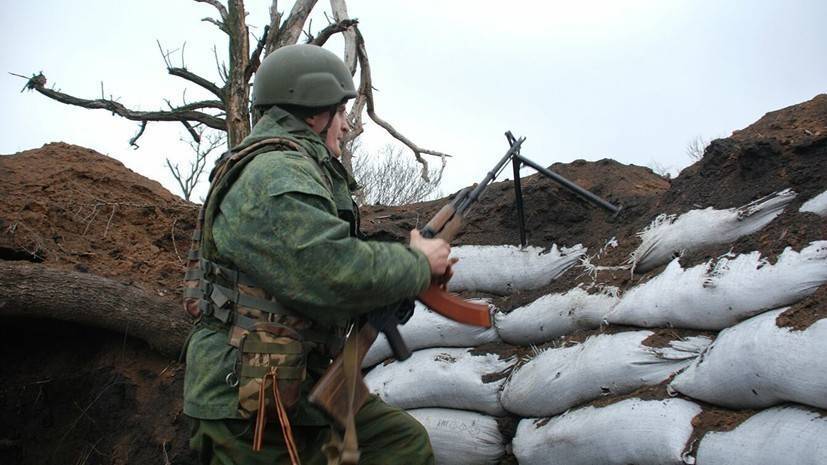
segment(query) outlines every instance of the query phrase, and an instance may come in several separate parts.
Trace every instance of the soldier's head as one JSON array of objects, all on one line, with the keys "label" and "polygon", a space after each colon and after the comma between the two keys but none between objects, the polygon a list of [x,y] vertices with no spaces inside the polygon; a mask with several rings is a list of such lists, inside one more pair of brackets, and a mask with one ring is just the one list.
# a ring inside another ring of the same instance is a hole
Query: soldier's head
[{"label": "soldier's head", "polygon": [[304,44],[287,46],[280,48],[269,55],[263,60],[256,73],[253,88],[253,106],[260,111],[275,105],[291,113],[307,123],[313,131],[321,135],[332,153],[338,157],[341,153],[341,140],[349,129],[345,113],[345,102],[357,95],[350,72],[340,58],[333,53],[318,46]]}]

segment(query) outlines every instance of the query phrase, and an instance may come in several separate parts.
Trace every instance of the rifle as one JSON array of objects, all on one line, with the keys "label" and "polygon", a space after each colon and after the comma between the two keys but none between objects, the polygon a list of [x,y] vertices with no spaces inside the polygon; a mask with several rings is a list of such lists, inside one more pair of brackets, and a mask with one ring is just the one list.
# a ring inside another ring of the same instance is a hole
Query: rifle
[{"label": "rifle", "polygon": [[[385,334],[395,357],[400,361],[410,357],[411,353],[398,331],[400,313],[395,306],[368,313],[364,324],[358,333],[349,335],[348,343],[356,345],[349,353],[356,360],[345,360],[345,350],[338,356],[310,392],[309,400],[328,414],[342,427],[347,425],[349,415],[355,414],[367,399],[368,391],[359,373],[353,373],[354,368],[346,369],[345,365],[354,366],[359,370],[366,354],[380,332]],[[434,216],[420,232],[424,238],[440,238],[450,242],[461,229],[471,208],[505,165],[519,150],[525,138],[521,138],[512,144],[504,156],[479,184],[464,189]],[[470,302],[446,291],[447,280],[438,280],[416,298],[436,312],[461,323],[484,327],[491,327],[491,316],[487,305]]]}]

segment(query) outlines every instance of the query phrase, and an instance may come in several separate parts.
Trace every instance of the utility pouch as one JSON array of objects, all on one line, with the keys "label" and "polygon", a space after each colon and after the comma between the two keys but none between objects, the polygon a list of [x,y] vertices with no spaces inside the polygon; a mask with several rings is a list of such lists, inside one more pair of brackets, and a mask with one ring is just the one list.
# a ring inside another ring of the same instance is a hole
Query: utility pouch
[{"label": "utility pouch", "polygon": [[290,410],[295,407],[300,398],[301,385],[306,377],[307,352],[302,336],[292,328],[273,322],[258,322],[239,340],[239,364],[238,381],[239,409],[241,414],[248,418],[254,415],[272,420],[278,418],[281,412]]}]

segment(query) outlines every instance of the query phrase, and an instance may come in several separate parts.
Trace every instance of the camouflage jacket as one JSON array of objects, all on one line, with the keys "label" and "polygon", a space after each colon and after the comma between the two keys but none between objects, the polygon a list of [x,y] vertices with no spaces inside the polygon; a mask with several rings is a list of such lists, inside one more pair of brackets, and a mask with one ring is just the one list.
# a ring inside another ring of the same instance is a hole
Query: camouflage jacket
[{"label": "camouflage jacket", "polygon": [[[350,195],[356,183],[339,161],[331,157],[321,138],[305,124],[275,106],[266,113],[238,148],[272,137],[287,137],[299,143],[307,154],[290,151],[275,151],[259,154],[247,165],[221,202],[212,227],[213,239],[220,258],[251,276],[282,304],[325,326],[340,327],[359,314],[415,296],[429,285],[430,269],[425,255],[401,244],[359,240],[348,220],[358,216]],[[237,351],[227,343],[227,330],[219,326],[205,324],[196,328],[187,347],[187,367],[184,390],[184,414],[203,419],[239,418],[237,390],[224,381],[236,363]],[[298,425],[326,424],[322,414],[302,399],[292,421]],[[305,389],[309,389],[316,379],[307,379]]]}]

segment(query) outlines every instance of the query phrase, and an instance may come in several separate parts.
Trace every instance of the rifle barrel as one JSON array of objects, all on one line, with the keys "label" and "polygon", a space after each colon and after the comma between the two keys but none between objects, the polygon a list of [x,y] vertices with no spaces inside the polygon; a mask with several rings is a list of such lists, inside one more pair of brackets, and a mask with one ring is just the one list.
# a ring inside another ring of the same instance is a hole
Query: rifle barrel
[{"label": "rifle barrel", "polygon": [[499,162],[495,166],[477,186],[477,187],[470,192],[466,198],[457,208],[457,213],[461,215],[466,214],[468,210],[482,194],[488,186],[496,177],[505,165],[513,156],[517,156],[521,145],[526,137],[522,137],[511,145],[509,149]]}]

